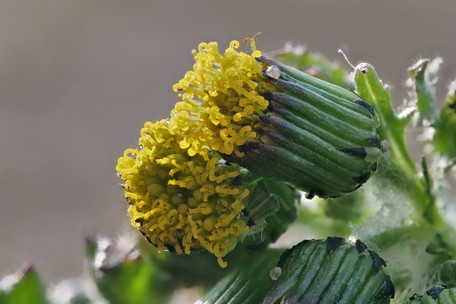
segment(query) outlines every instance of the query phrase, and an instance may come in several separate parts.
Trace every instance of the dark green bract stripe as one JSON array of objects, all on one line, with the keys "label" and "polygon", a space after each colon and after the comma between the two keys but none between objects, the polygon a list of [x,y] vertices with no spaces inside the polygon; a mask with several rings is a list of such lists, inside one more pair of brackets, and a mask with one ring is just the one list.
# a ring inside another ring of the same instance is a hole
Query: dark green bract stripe
[{"label": "dark green bract stripe", "polygon": [[[344,100],[334,96],[325,96],[325,93],[311,86],[306,86],[306,83],[295,82],[291,79],[286,80],[279,79],[275,81],[275,85],[279,88],[307,103],[333,116],[357,126],[359,128],[366,130],[372,130],[374,126],[374,122],[371,115],[365,115],[365,109],[360,105],[352,101]],[[342,102],[351,104],[350,108],[344,105],[341,105]],[[358,111],[351,109],[356,107]],[[359,110],[364,113],[358,113]]]},{"label": "dark green bract stripe", "polygon": [[309,103],[304,102],[297,97],[291,96],[286,93],[273,93],[265,95],[266,99],[270,100],[274,103],[281,104],[273,108],[280,112],[280,108],[286,109],[300,118],[308,121],[308,123],[313,124],[324,130],[341,138],[353,143],[366,145],[366,139],[375,135],[373,124],[373,122],[369,130],[362,129],[355,125],[351,124],[340,118],[331,115]]},{"label": "dark green bract stripe", "polygon": [[289,147],[285,148],[266,144],[256,144],[245,153],[245,156],[238,158],[231,156],[226,156],[227,160],[237,163],[261,176],[284,181],[301,189],[309,193],[315,194],[321,197],[335,197],[343,193],[352,191],[357,187],[357,183],[351,181],[344,175],[343,177],[336,175],[330,170],[323,170],[320,165],[311,161],[306,157],[298,155]]},{"label": "dark green bract stripe", "polygon": [[278,67],[282,73],[284,73],[302,82],[310,85],[325,91],[334,96],[338,96],[344,99],[355,100],[359,97],[356,94],[346,89],[341,87],[322,80],[312,76],[308,74],[269,58],[264,58],[261,61],[267,64],[273,65]]},{"label": "dark green bract stripe", "polygon": [[311,84],[306,82],[302,82],[297,79],[290,76],[286,74],[282,74],[282,79],[292,82],[294,80],[300,83],[301,86],[307,90],[311,91],[316,93],[322,97],[331,100],[331,102],[339,105],[345,109],[353,112],[363,116],[367,118],[371,118],[374,114],[374,110],[372,106],[367,105],[363,104],[363,101],[360,96],[357,95],[350,91],[346,90],[346,91],[350,97],[344,96],[336,95],[330,91],[325,90],[323,86],[318,86],[315,84]]},{"label": "dark green bract stripe", "polygon": [[[331,183],[339,183],[340,176],[355,177],[358,171],[350,170],[346,167],[339,165],[339,163],[344,163],[338,156],[342,158],[355,158],[355,157],[337,150],[326,152],[326,151],[319,153],[317,149],[312,149],[311,144],[307,145],[303,145],[299,142],[295,142],[289,143],[289,138],[283,136],[277,133],[272,132],[269,135],[273,141],[279,145],[282,144],[287,144],[287,147],[290,152],[304,159],[312,165],[313,169],[314,170],[325,172],[321,174],[322,178],[331,181]],[[345,184],[345,187],[349,187],[354,184],[346,178],[342,184]],[[362,159],[358,158],[360,163],[364,163]],[[352,159],[350,163],[356,163]],[[312,175],[312,172],[308,173]]]},{"label": "dark green bract stripe", "polygon": [[379,139],[377,135],[373,132],[373,136],[359,140],[358,139],[354,142],[347,138],[338,135],[322,128],[318,125],[313,123],[294,114],[288,110],[283,108],[277,108],[274,112],[270,113],[268,117],[274,118],[275,117],[280,118],[289,122],[296,126],[296,127],[306,131],[318,137],[337,148],[350,147],[356,147],[360,146],[359,142],[363,146],[368,145],[374,147],[378,147],[379,143]]},{"label": "dark green bract stripe", "polygon": [[[365,161],[359,157],[355,157],[346,153],[340,151],[340,149],[348,147],[347,143],[340,140],[340,142],[336,145],[324,140],[323,138],[304,129],[296,128],[296,125],[289,122],[278,117],[271,117],[271,126],[277,130],[265,131],[266,137],[269,133],[276,134],[280,134],[297,144],[301,146],[302,152],[306,151],[310,151],[324,157],[325,162],[321,164],[323,168],[327,164],[328,168],[340,167],[345,169],[342,173],[357,172],[365,167]],[[355,148],[359,146],[351,146]]]}]

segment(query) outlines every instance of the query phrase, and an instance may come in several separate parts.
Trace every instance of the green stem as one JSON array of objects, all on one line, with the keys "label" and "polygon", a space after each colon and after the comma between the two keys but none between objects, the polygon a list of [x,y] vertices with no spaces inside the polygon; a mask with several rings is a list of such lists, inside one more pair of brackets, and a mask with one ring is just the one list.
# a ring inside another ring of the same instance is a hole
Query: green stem
[{"label": "green stem", "polygon": [[415,176],[417,172],[415,165],[407,146],[405,136],[405,128],[408,122],[407,119],[400,118],[393,108],[391,102],[389,91],[384,86],[372,66],[368,64],[360,64],[355,71],[355,78],[356,88],[360,96],[373,105],[376,110],[380,120],[381,125],[378,130],[382,138],[387,140],[391,146],[389,147],[391,158],[402,170],[408,176]]},{"label": "green stem", "polygon": [[392,162],[400,172],[396,177],[389,175],[384,177],[390,180],[392,185],[405,192],[410,199],[415,209],[416,218],[419,226],[429,225],[435,231],[441,234],[451,249],[453,256],[456,256],[456,244],[454,236],[454,230],[442,217],[442,215],[435,203],[435,198],[432,192],[430,179],[425,161],[422,162],[423,172],[423,177],[420,177],[410,152],[406,143],[405,131],[407,126],[411,119],[411,115],[404,117],[399,116],[392,106],[389,91],[384,87],[375,70],[371,65],[364,63],[357,66],[355,70],[355,82],[357,91],[360,96],[374,106],[379,117],[381,124],[378,131],[382,139],[386,139],[390,146],[390,158]]}]

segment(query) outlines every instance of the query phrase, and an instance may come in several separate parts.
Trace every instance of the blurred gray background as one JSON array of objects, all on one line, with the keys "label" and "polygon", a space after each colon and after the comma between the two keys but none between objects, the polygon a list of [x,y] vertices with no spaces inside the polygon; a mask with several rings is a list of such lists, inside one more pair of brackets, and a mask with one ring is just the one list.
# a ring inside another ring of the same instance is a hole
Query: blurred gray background
[{"label": "blurred gray background", "polygon": [[0,276],[16,269],[24,261],[32,261],[47,282],[79,274],[82,270],[83,239],[85,235],[99,232],[114,236],[128,225],[127,208],[115,171],[116,161],[125,148],[136,145],[140,129],[146,120],[157,120],[166,117],[176,99],[171,87],[192,64],[191,50],[201,41],[218,40],[223,50],[231,39],[241,40],[261,30],[259,45],[262,50],[279,49],[287,40],[306,45],[308,49],[321,52],[328,57],[342,61],[337,49],[343,47],[354,64],[365,61],[374,65],[384,81],[393,86],[393,95],[399,104],[405,95],[404,83],[407,76],[406,69],[416,58],[442,56],[444,60],[439,85],[443,91],[452,77],[456,79],[456,2],[452,0],[433,1],[425,0],[378,1],[358,0],[305,1],[169,0],[0,0]]}]

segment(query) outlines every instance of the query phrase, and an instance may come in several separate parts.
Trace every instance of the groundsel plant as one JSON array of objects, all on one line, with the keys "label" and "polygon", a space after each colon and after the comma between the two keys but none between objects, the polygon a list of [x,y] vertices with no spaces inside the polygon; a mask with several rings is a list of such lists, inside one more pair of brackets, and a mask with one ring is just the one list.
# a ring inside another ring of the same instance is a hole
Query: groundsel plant
[{"label": "groundsel plant", "polygon": [[[409,95],[401,113],[396,110],[387,87],[383,84],[372,65],[362,62],[350,72],[320,56],[289,45],[284,50],[268,53],[256,48],[256,36],[243,42],[232,41],[224,51],[216,42],[202,43],[193,51],[194,65],[173,87],[177,101],[168,118],[154,122],[146,122],[140,132],[138,146],[127,149],[118,160],[116,170],[122,182],[131,224],[138,231],[124,234],[116,240],[95,236],[86,238],[88,272],[84,276],[63,282],[45,291],[33,267],[29,266],[0,280],[0,303],[164,303],[171,301],[209,303],[456,303],[456,246],[455,195],[454,191],[456,155],[456,86],[453,82],[440,110],[437,109],[435,86],[440,60],[421,59],[409,69]],[[411,125],[422,130],[421,142],[424,148],[418,162],[413,158],[407,140],[407,130]],[[193,300],[177,300],[175,291],[191,286]]]}]

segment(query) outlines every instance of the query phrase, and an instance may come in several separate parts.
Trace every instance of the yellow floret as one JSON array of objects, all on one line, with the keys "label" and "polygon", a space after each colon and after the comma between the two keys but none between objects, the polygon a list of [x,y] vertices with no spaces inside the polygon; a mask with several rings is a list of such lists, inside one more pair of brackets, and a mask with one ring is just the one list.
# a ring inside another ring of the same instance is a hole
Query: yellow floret
[{"label": "yellow floret", "polygon": [[140,139],[141,149],[127,149],[122,157],[118,159],[117,172],[124,181],[125,195],[130,205],[128,212],[133,226],[139,229],[147,239],[159,249],[188,254],[202,247],[216,256],[221,267],[226,267],[223,257],[235,248],[238,238],[248,231],[246,221],[241,215],[244,208],[243,200],[247,197],[249,192],[244,186],[234,186],[233,179],[239,175],[238,167],[223,164],[218,154],[208,152],[205,159],[200,155],[189,156],[174,135],[169,134],[169,121],[162,120],[156,123],[147,122],[142,130]]},{"label": "yellow floret", "polygon": [[193,51],[195,62],[193,70],[186,73],[183,79],[174,85],[174,90],[178,92],[182,101],[177,103],[171,114],[170,130],[174,134],[184,134],[184,138],[180,143],[181,148],[188,149],[189,155],[201,154],[207,158],[207,148],[229,155],[234,153],[238,156],[243,156],[238,147],[250,141],[257,141],[258,137],[254,129],[258,123],[258,116],[262,116],[269,104],[261,95],[260,89],[265,85],[261,79],[262,67],[255,58],[261,56],[261,52],[255,50],[252,55],[236,51],[239,46],[239,42],[233,41],[223,54],[219,53],[217,42],[199,44],[198,51]]}]

